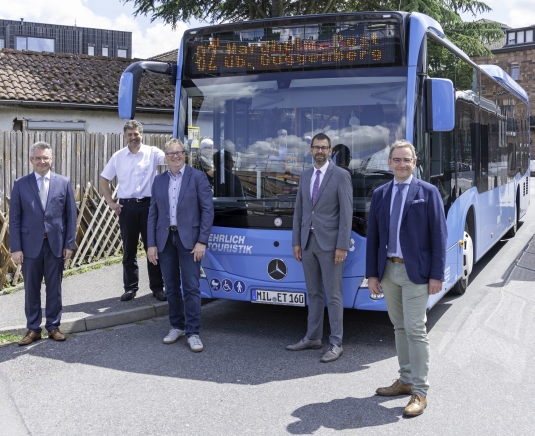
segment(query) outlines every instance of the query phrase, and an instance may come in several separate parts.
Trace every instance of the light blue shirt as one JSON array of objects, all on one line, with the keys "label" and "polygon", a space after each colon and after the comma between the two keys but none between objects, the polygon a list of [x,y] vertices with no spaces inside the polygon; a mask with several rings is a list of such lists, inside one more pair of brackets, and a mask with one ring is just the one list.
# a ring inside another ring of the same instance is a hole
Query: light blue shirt
[{"label": "light blue shirt", "polygon": [[176,217],[177,213],[177,204],[180,192],[182,180],[184,175],[184,172],[186,165],[185,164],[177,173],[175,177],[170,170],[167,170],[167,174],[169,175],[169,186],[168,191],[169,205],[170,211],[169,209],[170,225],[173,226],[177,226],[177,221]]},{"label": "light blue shirt", "polygon": [[[396,257],[403,258],[399,237],[400,226],[403,213],[399,213],[399,219],[397,225],[397,233],[396,237],[397,241],[397,251],[394,253],[388,252],[386,257]],[[413,176],[412,177],[412,173],[407,180],[402,183],[407,185],[402,192],[402,210],[403,210],[406,200],[408,194],[409,186],[412,180]],[[391,202],[390,209],[390,214],[392,214],[392,209],[395,197],[398,191],[398,187],[399,183],[394,180],[394,186],[392,192]]]},{"label": "light blue shirt", "polygon": [[[36,172],[34,172],[36,179],[39,192],[41,191],[42,187],[42,179],[40,175]],[[49,188],[50,190],[50,169],[45,175],[44,177],[47,179]]]}]

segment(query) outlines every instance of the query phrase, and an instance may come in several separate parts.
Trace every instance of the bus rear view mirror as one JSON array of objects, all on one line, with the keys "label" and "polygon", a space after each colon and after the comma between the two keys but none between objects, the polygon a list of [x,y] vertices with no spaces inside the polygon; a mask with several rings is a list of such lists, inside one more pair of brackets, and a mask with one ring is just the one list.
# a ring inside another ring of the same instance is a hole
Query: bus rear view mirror
[{"label": "bus rear view mirror", "polygon": [[427,127],[429,132],[445,132],[453,130],[455,123],[455,96],[453,84],[449,79],[428,78],[426,81],[427,105]]},{"label": "bus rear view mirror", "polygon": [[118,103],[119,117],[123,119],[134,119],[137,103],[139,89],[141,78],[144,72],[166,75],[170,77],[170,81],[173,85],[176,78],[176,66],[166,62],[150,61],[139,61],[130,65],[123,73],[120,80],[118,98]]}]

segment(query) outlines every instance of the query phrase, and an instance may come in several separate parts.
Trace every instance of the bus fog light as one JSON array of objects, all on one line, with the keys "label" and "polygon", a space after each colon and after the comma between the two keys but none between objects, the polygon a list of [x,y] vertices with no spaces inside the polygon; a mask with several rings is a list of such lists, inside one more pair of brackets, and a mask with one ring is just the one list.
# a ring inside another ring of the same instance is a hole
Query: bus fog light
[{"label": "bus fog light", "polygon": [[371,293],[370,294],[370,298],[373,300],[380,300],[384,298],[384,293],[382,293],[378,295]]}]

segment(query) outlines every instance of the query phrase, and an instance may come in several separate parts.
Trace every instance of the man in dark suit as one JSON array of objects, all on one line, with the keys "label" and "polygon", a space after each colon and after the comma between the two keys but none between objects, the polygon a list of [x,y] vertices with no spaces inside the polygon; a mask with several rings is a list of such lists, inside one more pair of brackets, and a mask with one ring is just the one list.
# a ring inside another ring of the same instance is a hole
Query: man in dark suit
[{"label": "man in dark suit", "polygon": [[314,162],[314,166],[304,171],[298,188],[293,223],[292,242],[295,259],[303,264],[306,286],[308,294],[308,322],[306,336],[297,343],[287,346],[287,350],[296,351],[308,349],[319,349],[322,345],[324,310],[325,306],[324,293],[325,289],[331,331],[329,348],[320,361],[328,363],[339,358],[343,352],[342,344],[343,334],[343,306],[342,277],[345,259],[349,248],[353,206],[352,195],[352,185],[349,172],[334,165],[328,158],[332,151],[329,137],[321,132],[314,136],[310,149]]},{"label": "man in dark suit", "polygon": [[416,155],[414,147],[407,140],[398,140],[391,147],[388,163],[396,179],[374,190],[370,207],[367,238],[366,271],[370,291],[376,295],[384,294],[390,318],[394,326],[400,378],[390,386],[377,389],[377,395],[391,396],[413,394],[404,411],[405,416],[416,416],[422,414],[427,404],[429,360],[429,344],[426,328],[426,309],[429,294],[435,294],[441,291],[444,278],[447,230],[442,199],[436,187],[412,176],[416,163]]},{"label": "man in dark suit", "polygon": [[66,339],[59,329],[62,311],[61,287],[64,262],[71,258],[75,245],[76,220],[77,212],[72,187],[68,178],[54,173],[50,170],[53,158],[50,145],[45,142],[37,142],[30,149],[30,161],[33,166],[34,172],[15,181],[11,197],[10,210],[10,246],[12,259],[17,264],[21,264],[25,288],[25,310],[28,332],[18,345],[27,345],[41,338],[42,311],[41,306],[41,283],[44,276],[46,286],[46,322],[45,327],[48,332],[48,337],[57,341],[62,341]]},{"label": "man in dark suit", "polygon": [[159,262],[162,270],[169,309],[171,329],[162,342],[170,345],[186,335],[188,344],[193,352],[203,352],[203,345],[199,337],[201,308],[201,301],[199,285],[200,271],[200,263],[204,256],[214,217],[212,193],[207,177],[204,173],[185,164],[186,150],[180,139],[172,139],[165,144],[165,159],[168,166],[168,171],[156,177],[153,184],[148,222],[148,249],[147,254],[149,261],[155,265]]}]

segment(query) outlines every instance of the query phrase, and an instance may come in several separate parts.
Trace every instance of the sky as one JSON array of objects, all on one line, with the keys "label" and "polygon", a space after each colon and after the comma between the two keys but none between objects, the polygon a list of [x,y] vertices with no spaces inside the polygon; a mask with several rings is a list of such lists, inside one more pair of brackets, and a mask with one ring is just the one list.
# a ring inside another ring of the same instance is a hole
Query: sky
[{"label": "sky", "polygon": [[[146,58],[172,50],[178,47],[181,36],[186,29],[207,24],[197,22],[177,24],[176,31],[161,21],[150,22],[150,18],[142,16],[133,17],[134,10],[132,1],[125,4],[121,0],[0,0],[0,19],[19,20],[23,18],[27,21],[53,24],[72,25],[76,24],[82,27],[98,28],[128,31],[132,32],[133,56],[137,58]],[[492,12],[475,17],[468,15],[463,15],[464,21],[471,21],[483,18],[495,20],[514,28],[535,25],[535,10],[532,6],[534,0],[484,0],[486,4],[493,8]]]}]

